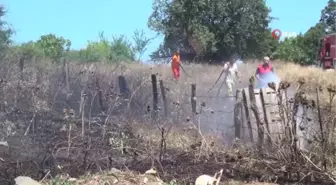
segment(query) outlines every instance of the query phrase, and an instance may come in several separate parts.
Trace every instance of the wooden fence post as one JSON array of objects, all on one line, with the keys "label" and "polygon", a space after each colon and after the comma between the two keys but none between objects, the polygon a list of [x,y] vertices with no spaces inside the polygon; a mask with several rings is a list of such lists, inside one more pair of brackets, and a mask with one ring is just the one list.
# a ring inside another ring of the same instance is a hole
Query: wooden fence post
[{"label": "wooden fence post", "polygon": [[250,101],[249,92],[247,88],[246,88],[244,89],[243,90],[243,96],[244,108],[246,116],[247,124],[249,132],[250,139],[253,144],[254,140],[252,125],[251,122],[251,115],[250,108],[251,106]]},{"label": "wooden fence post", "polygon": [[[316,103],[318,114],[318,120],[320,128],[322,143],[322,149],[325,154],[326,148],[326,142],[327,144],[326,139],[324,133],[323,122],[321,113],[320,100],[320,89],[318,88],[316,88]],[[325,156],[323,156],[323,166],[324,170],[327,170],[327,164]],[[295,131],[295,137],[296,135],[296,129]],[[296,128],[296,124],[295,122],[295,126]],[[297,104],[299,104],[298,101]]]},{"label": "wooden fence post", "polygon": [[[264,120],[266,125],[267,133],[267,140],[270,145],[272,142],[271,136],[270,133],[271,135],[269,124],[271,123],[270,118],[271,120],[271,116],[269,110],[266,109],[266,102],[265,100],[269,98],[266,98],[267,94],[267,91],[264,89],[260,89],[260,94],[261,104],[263,111]],[[267,103],[269,103],[268,101]]]},{"label": "wooden fence post", "polygon": [[261,149],[263,145],[264,139],[264,133],[263,124],[260,118],[259,110],[257,106],[256,101],[254,90],[254,86],[253,83],[250,83],[249,86],[249,91],[251,103],[251,108],[255,116],[257,125],[258,133],[258,145],[259,149]]},{"label": "wooden fence post", "polygon": [[126,99],[130,98],[130,91],[128,87],[128,85],[126,79],[123,75],[119,75],[118,78],[119,92],[122,97]]},{"label": "wooden fence post", "polygon": [[196,114],[196,84],[194,83],[192,84],[191,85],[191,103],[192,111],[193,115]]},{"label": "wooden fence post", "polygon": [[[241,130],[243,121],[242,100],[242,92],[241,90],[237,90],[236,93],[236,103],[234,109],[234,116],[235,134],[235,138],[241,139]],[[244,135],[244,132],[243,133]]]},{"label": "wooden fence post", "polygon": [[156,120],[158,115],[158,94],[157,83],[157,79],[155,74],[153,74],[151,75],[152,85],[153,101],[153,109],[152,116],[153,120]]},{"label": "wooden fence post", "polygon": [[167,119],[168,115],[168,105],[165,92],[165,88],[163,82],[163,80],[160,80],[160,86],[163,103],[165,116]]}]

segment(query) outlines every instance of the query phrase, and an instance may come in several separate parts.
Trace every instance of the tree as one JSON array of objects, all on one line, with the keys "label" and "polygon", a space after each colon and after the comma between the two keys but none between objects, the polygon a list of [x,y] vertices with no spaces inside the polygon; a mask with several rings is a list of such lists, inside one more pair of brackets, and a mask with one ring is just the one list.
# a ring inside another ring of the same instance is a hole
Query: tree
[{"label": "tree", "polygon": [[1,6],[0,4],[0,56],[1,58],[4,53],[4,50],[7,49],[11,42],[10,38],[13,33],[13,31],[12,29],[7,27],[8,25],[3,19],[6,13],[4,6]]},{"label": "tree", "polygon": [[283,41],[279,43],[276,50],[273,55],[274,58],[279,58],[286,61],[291,61],[302,64],[307,63],[307,56],[306,51],[302,48],[303,37],[304,36],[300,35],[295,38],[287,38]]},{"label": "tree", "polygon": [[325,35],[325,27],[323,23],[317,23],[317,24],[309,29],[305,34],[301,34],[298,36],[294,38],[286,39],[278,45],[274,54],[274,58],[282,59],[283,60],[296,62],[307,65],[316,63],[316,61],[318,58],[318,52],[321,46],[321,40]]},{"label": "tree", "polygon": [[261,50],[269,47],[260,43],[267,44],[269,39],[268,24],[272,18],[268,16],[270,11],[266,6],[264,0],[183,0],[176,1],[162,0],[154,0],[153,7],[153,12],[149,18],[148,24],[151,29],[159,33],[164,35],[164,42],[159,49],[165,51],[157,51],[155,57],[159,57],[167,53],[171,54],[171,51],[179,49],[181,53],[192,53],[195,55],[200,55],[211,58],[227,58],[236,53],[242,56],[258,56],[262,55]]},{"label": "tree", "polygon": [[138,61],[140,61],[141,58],[144,53],[146,52],[148,44],[151,42],[152,38],[147,38],[143,30],[139,31],[140,30],[135,30],[133,38],[134,44],[135,44],[133,50],[137,53],[138,57]]},{"label": "tree", "polygon": [[110,57],[111,53],[110,44],[108,40],[104,35],[104,32],[100,32],[99,35],[99,40],[97,41],[89,41],[89,42],[86,48],[80,51],[81,60],[87,62],[95,62],[105,60],[103,61],[108,61]]},{"label": "tree", "polygon": [[85,49],[80,50],[79,53],[79,60],[86,62],[94,62],[103,61],[112,63],[119,62],[123,61],[126,62],[134,61],[135,53],[132,45],[127,39],[125,36],[114,36],[111,42],[105,37],[103,32],[99,32],[99,40],[97,41],[90,41]]},{"label": "tree", "polygon": [[18,52],[18,53],[22,59],[30,61],[34,60],[34,61],[42,59],[44,56],[42,49],[39,44],[35,43],[37,42],[29,41],[31,42],[24,43],[13,48]]},{"label": "tree", "polygon": [[324,24],[322,23],[317,23],[315,26],[310,28],[304,35],[303,43],[302,47],[305,51],[308,57],[309,64],[310,63],[314,63],[318,58],[318,53],[321,47],[321,39],[326,35],[325,28],[326,28]]},{"label": "tree", "polygon": [[321,14],[320,23],[324,24],[326,29],[327,34],[331,33],[335,33],[336,31],[336,26],[335,22],[336,18],[336,1],[334,0],[329,0],[327,6],[322,10]]},{"label": "tree", "polygon": [[321,41],[326,34],[332,33],[336,32],[335,22],[336,16],[336,1],[330,0],[327,5],[321,12],[321,16],[320,21],[313,26],[304,34],[292,39],[286,41],[281,43],[277,49],[275,55],[277,58],[285,60],[297,62],[301,62],[305,64],[314,64],[318,59],[318,53],[321,47]]},{"label": "tree", "polygon": [[69,40],[65,39],[62,37],[58,37],[53,34],[47,34],[49,35],[45,35],[41,36],[37,43],[42,50],[43,53],[45,57],[51,58],[53,61],[54,62],[60,62],[61,58],[64,57],[65,53],[65,52],[70,50],[71,43]]},{"label": "tree", "polygon": [[111,52],[110,58],[109,58],[111,62],[115,63],[118,62],[133,62],[135,59],[135,52],[134,52],[131,42],[124,36],[122,35],[118,37],[113,37],[110,48]]}]

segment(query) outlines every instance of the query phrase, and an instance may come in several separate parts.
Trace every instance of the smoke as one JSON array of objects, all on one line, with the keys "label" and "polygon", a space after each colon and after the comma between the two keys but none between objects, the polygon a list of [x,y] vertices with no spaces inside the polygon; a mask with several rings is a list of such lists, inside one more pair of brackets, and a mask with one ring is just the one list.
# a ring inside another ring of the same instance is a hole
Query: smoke
[{"label": "smoke", "polygon": [[268,87],[268,83],[269,83],[273,82],[277,84],[280,83],[280,78],[274,73],[276,72],[272,72],[268,73],[265,74],[261,75],[260,74],[260,79],[261,77],[262,81],[257,80],[256,87],[257,88],[266,88]]}]

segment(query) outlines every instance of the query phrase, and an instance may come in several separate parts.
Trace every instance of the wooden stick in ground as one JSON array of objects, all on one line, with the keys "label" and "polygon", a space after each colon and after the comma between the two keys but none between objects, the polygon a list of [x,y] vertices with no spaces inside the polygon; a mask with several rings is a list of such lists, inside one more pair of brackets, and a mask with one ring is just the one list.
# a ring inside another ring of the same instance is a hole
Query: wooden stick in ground
[{"label": "wooden stick in ground", "polygon": [[325,171],[327,167],[326,163],[327,164],[325,157],[325,152],[326,142],[324,134],[323,123],[321,114],[320,103],[319,88],[316,88],[316,99],[318,100],[316,100],[318,115],[318,120],[320,128],[321,136],[321,140],[323,152],[323,165]]},{"label": "wooden stick in ground", "polygon": [[153,101],[153,108],[152,117],[153,121],[156,121],[158,113],[158,94],[157,83],[157,79],[155,74],[152,74],[151,77],[152,81],[152,85]]},{"label": "wooden stick in ground", "polygon": [[236,93],[236,102],[234,110],[234,117],[235,133],[235,138],[241,139],[241,130],[243,117],[242,113],[242,92],[241,90],[237,90]]},{"label": "wooden stick in ground", "polygon": [[[262,106],[263,111],[264,119],[266,126],[267,132],[268,132],[267,136],[267,140],[268,144],[271,144],[272,142],[272,140],[270,136],[271,132],[270,134],[270,128],[269,124],[271,123],[271,119],[270,121],[271,116],[269,111],[266,107],[266,99],[267,93],[266,89],[260,89],[260,95]],[[268,101],[267,103],[269,103]]]},{"label": "wooden stick in ground", "polygon": [[260,150],[258,151],[261,151],[264,141],[264,133],[263,124],[260,118],[260,116],[259,111],[257,106],[256,101],[254,90],[253,80],[250,80],[249,91],[251,103],[251,109],[255,116],[257,125],[258,133],[258,146]]},{"label": "wooden stick in ground", "polygon": [[195,114],[196,112],[196,84],[191,84],[191,103],[192,113]]},{"label": "wooden stick in ground", "polygon": [[251,121],[250,101],[249,93],[248,88],[244,88],[246,89],[243,89],[242,94],[243,92],[243,104],[246,118],[249,134],[250,140],[253,144],[254,140],[253,131]]},{"label": "wooden stick in ground", "polygon": [[167,119],[168,115],[168,105],[166,97],[166,94],[163,82],[163,80],[160,80],[160,87],[163,103],[165,116]]}]

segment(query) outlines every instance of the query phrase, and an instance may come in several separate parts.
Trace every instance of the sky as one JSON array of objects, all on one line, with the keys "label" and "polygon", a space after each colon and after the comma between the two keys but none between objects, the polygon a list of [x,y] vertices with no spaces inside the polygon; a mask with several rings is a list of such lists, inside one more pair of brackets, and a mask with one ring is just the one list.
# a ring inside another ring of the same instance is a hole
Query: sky
[{"label": "sky", "polygon": [[[0,0],[0,5],[4,5],[7,11],[5,19],[16,30],[16,34],[11,38],[17,43],[21,43],[33,40],[38,40],[41,35],[52,33],[65,38],[71,40],[73,49],[79,49],[83,48],[87,45],[88,41],[97,40],[99,32],[103,31],[105,36],[109,38],[113,36],[124,35],[131,39],[135,30],[143,30],[149,38],[157,37],[152,41],[143,57],[144,60],[149,59],[149,55],[157,49],[162,40],[162,36],[156,37],[157,34],[149,29],[147,25],[148,18],[152,11],[152,4],[153,0],[98,0],[94,1],[84,0]],[[279,29],[283,32],[288,33],[303,33],[318,22],[321,14],[321,10],[327,5],[328,0],[265,0],[267,5],[272,9],[271,16],[278,18],[269,25],[273,29]]]}]

